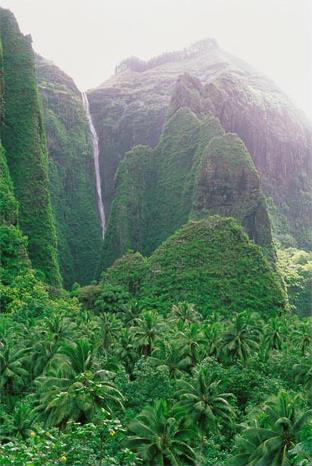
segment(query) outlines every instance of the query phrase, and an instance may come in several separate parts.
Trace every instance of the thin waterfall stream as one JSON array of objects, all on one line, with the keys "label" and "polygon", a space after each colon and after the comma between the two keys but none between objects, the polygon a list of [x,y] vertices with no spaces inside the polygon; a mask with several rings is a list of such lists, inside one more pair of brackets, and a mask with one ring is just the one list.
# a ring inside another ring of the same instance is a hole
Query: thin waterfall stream
[{"label": "thin waterfall stream", "polygon": [[99,142],[97,134],[92,119],[88,98],[85,92],[83,91],[81,92],[83,104],[87,117],[89,125],[92,138],[93,152],[94,166],[95,168],[96,182],[97,202],[100,219],[102,233],[102,237],[104,237],[106,223],[104,206],[102,197],[101,178],[99,160]]}]

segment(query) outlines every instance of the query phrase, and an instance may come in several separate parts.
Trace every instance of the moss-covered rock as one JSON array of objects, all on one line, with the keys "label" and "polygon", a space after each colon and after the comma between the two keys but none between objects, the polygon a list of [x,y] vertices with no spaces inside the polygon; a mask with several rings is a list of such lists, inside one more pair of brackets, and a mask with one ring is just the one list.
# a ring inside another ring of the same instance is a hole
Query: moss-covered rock
[{"label": "moss-covered rock", "polygon": [[213,138],[205,149],[201,167],[196,182],[193,206],[195,216],[212,215],[216,214],[226,216],[230,216],[238,219],[250,238],[262,246],[269,247],[272,240],[270,222],[267,211],[265,200],[259,188],[259,177],[251,157],[242,141],[237,135],[228,133],[222,136]]},{"label": "moss-covered rock", "polygon": [[117,172],[115,193],[108,228],[105,236],[102,259],[102,270],[106,268],[129,249],[137,250],[148,256],[158,246],[191,218],[200,218],[215,214],[234,217],[241,223],[252,240],[272,251],[271,229],[264,198],[259,187],[259,178],[251,157],[243,143],[238,136],[225,133],[219,121],[210,114],[196,116],[189,108],[183,107],[178,109],[169,117],[157,147],[153,150],[145,146],[137,146],[125,156]]},{"label": "moss-covered rock", "polygon": [[94,278],[98,263],[99,252],[102,244],[101,231],[97,209],[94,166],[90,132],[80,93],[73,80],[52,63],[36,55],[37,76],[39,88],[43,101],[45,127],[47,135],[51,200],[56,222],[58,241],[58,254],[65,287],[69,287],[75,282],[82,284],[87,284]]},{"label": "moss-covered rock", "polygon": [[55,286],[60,286],[61,280],[58,264],[56,246],[56,234],[50,199],[48,175],[48,165],[45,133],[43,125],[40,100],[38,94],[35,75],[34,56],[31,44],[31,37],[21,35],[15,19],[11,12],[0,8],[0,34],[2,49],[1,81],[3,88],[2,100],[4,111],[1,120],[1,140],[6,153],[6,160],[14,187],[14,192],[19,204],[19,223],[23,232],[28,238],[28,251],[34,267],[40,269],[45,275],[47,282]]}]

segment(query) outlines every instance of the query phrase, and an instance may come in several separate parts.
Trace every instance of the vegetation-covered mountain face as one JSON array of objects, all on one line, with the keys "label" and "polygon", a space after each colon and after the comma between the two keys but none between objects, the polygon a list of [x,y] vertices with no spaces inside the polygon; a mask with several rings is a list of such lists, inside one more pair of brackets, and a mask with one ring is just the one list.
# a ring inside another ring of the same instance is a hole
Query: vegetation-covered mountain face
[{"label": "vegetation-covered mountain face", "polygon": [[[261,185],[268,202],[274,235],[283,245],[311,249],[311,226],[312,134],[311,125],[282,92],[268,79],[243,62],[221,50],[213,40],[206,40],[183,51],[164,55],[146,62],[133,58],[127,60],[118,67],[114,76],[99,87],[89,92],[91,111],[99,137],[103,190],[107,217],[111,208],[114,190],[114,175],[124,154],[135,145],[142,144],[154,147],[158,144],[168,112],[171,112],[172,98],[177,96],[176,85],[180,75],[187,73],[200,80],[203,95],[197,100],[198,89],[192,88],[192,99],[193,111],[211,111],[220,121],[225,130],[237,133],[241,137],[252,157],[260,176]],[[178,106],[190,106],[190,86],[181,85]]]},{"label": "vegetation-covered mountain face", "polygon": [[61,278],[58,265],[56,247],[56,234],[51,206],[48,179],[48,167],[46,141],[42,118],[40,101],[38,96],[35,73],[34,58],[30,37],[23,36],[20,32],[14,16],[8,10],[0,9],[1,69],[1,79],[2,87],[1,100],[2,104],[1,115],[1,141],[5,152],[2,151],[3,166],[8,165],[11,189],[14,185],[14,193],[19,204],[19,212],[18,219],[21,230],[28,238],[28,251],[34,267],[44,273],[47,282],[55,286],[60,286]]},{"label": "vegetation-covered mountain face", "polygon": [[147,307],[155,307],[160,312],[164,312],[177,301],[192,302],[204,316],[210,315],[217,309],[220,314],[226,315],[230,312],[237,312],[244,307],[251,312],[255,311],[272,316],[282,311],[286,303],[286,295],[280,278],[272,269],[260,248],[250,241],[239,225],[233,219],[216,216],[211,216],[203,220],[191,221],[164,242],[147,260],[137,253],[129,253],[114,263],[102,276],[103,284],[119,285],[139,300],[143,299]]},{"label": "vegetation-covered mountain face", "polygon": [[102,241],[100,224],[97,210],[93,154],[89,127],[83,106],[80,93],[72,79],[53,64],[37,55],[36,62],[39,88],[43,101],[45,127],[47,136],[51,201],[55,217],[58,241],[58,252],[61,270],[65,286],[69,287],[75,282],[82,284],[87,284],[94,278],[98,263],[98,252],[101,248]]},{"label": "vegetation-covered mountain face", "polygon": [[117,172],[115,193],[108,228],[104,240],[102,269],[108,266],[129,249],[137,250],[148,255],[167,238],[191,218],[198,218],[216,214],[234,217],[242,224],[252,240],[270,250],[272,246],[271,229],[264,198],[259,187],[259,178],[253,162],[242,141],[235,134],[226,134],[218,120],[210,114],[198,117],[187,107],[178,108],[166,122],[158,146],[153,150],[146,146],[137,146],[127,153],[121,163]]}]

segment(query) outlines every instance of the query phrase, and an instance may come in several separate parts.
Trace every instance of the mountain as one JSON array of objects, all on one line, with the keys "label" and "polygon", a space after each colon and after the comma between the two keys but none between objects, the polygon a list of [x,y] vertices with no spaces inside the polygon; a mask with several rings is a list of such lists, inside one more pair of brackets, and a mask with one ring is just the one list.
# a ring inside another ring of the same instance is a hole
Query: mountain
[{"label": "mountain", "polygon": [[[218,118],[225,132],[234,132],[242,139],[253,160],[260,177],[260,186],[266,198],[273,229],[273,236],[282,244],[311,249],[312,169],[312,134],[311,125],[303,115],[274,83],[245,63],[220,49],[214,40],[207,39],[179,52],[168,53],[145,62],[133,57],[124,61],[117,67],[115,75],[97,88],[88,92],[92,117],[99,137],[102,186],[106,215],[110,214],[115,191],[114,177],[121,161],[129,150],[141,144],[156,148],[169,116],[181,107],[188,107],[197,115],[211,114]],[[187,79],[180,79],[186,73],[191,76]]]},{"label": "mountain", "polygon": [[[61,281],[56,248],[57,240],[50,198],[48,175],[48,164],[46,139],[42,116],[41,106],[36,83],[34,56],[31,44],[31,38],[20,33],[16,20],[10,11],[0,8],[0,27],[1,117],[1,141],[2,145],[1,158],[2,179],[1,183],[6,184],[6,199],[0,203],[10,202],[1,208],[6,210],[4,217],[13,225],[18,224],[24,235],[28,236],[28,249],[30,258],[34,267],[43,273],[47,282],[54,286],[61,286]],[[16,212],[14,196],[18,203],[18,216]]]},{"label": "mountain", "polygon": [[269,317],[281,311],[286,303],[286,296],[278,274],[272,271],[271,267],[260,248],[252,242],[233,219],[219,216],[210,216],[202,220],[189,222],[171,236],[157,248],[147,260],[137,254],[129,253],[116,261],[102,276],[103,285],[121,286],[147,308],[155,307],[161,312],[167,312],[171,304],[183,301],[194,303],[205,317],[216,311],[227,316],[229,312],[238,312],[243,308],[261,313],[263,317]]},{"label": "mountain", "polygon": [[80,92],[72,79],[52,63],[37,55],[36,59],[37,79],[39,90],[42,97],[44,113],[44,120],[47,138],[49,165],[49,184],[52,205],[55,217],[58,241],[58,252],[61,270],[65,287],[69,287],[75,282],[86,284],[92,280],[98,265],[98,252],[101,248],[102,240],[101,230],[97,208],[95,174],[90,130]]},{"label": "mountain", "polygon": [[199,218],[216,214],[236,218],[255,242],[269,250],[272,246],[271,228],[264,198],[259,185],[259,178],[253,162],[244,144],[237,135],[225,133],[218,119],[211,114],[207,114],[201,118],[196,116],[188,107],[181,107],[166,120],[159,144],[153,150],[146,146],[137,146],[127,153],[117,169],[115,193],[111,209],[111,214],[104,241],[102,264],[103,270],[129,249],[137,250],[148,256],[158,246],[191,218]]}]

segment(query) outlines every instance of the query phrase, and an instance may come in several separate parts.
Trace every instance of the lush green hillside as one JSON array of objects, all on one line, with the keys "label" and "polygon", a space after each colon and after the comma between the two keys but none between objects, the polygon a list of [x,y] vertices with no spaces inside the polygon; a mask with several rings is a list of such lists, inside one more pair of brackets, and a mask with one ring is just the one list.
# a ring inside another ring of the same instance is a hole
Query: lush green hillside
[{"label": "lush green hillside", "polygon": [[235,217],[244,227],[251,239],[270,250],[271,246],[271,229],[264,198],[259,187],[259,178],[253,162],[242,141],[235,135],[225,133],[218,120],[209,114],[199,118],[188,107],[182,107],[168,118],[158,145],[153,151],[146,146],[137,146],[125,156],[117,172],[115,193],[108,228],[105,236],[102,257],[102,271],[130,248],[148,255],[160,244],[190,219],[215,214]]},{"label": "lush green hillside", "polygon": [[98,263],[98,252],[101,248],[101,230],[97,211],[94,168],[92,148],[89,128],[82,102],[80,93],[72,79],[64,73],[52,63],[38,56],[36,62],[39,90],[43,99],[44,119],[47,136],[49,163],[49,175],[51,200],[56,222],[58,242],[58,252],[61,270],[65,286],[69,287],[75,282],[86,284],[94,278]]},{"label": "lush green hillside", "polygon": [[15,18],[9,11],[0,9],[0,32],[2,47],[2,74],[3,92],[2,96],[4,112],[1,122],[1,139],[6,152],[6,158],[14,188],[15,195],[19,203],[19,223],[23,232],[28,238],[28,251],[34,267],[42,271],[45,275],[47,282],[55,286],[59,286],[61,282],[57,258],[56,245],[56,234],[50,200],[48,177],[48,166],[45,133],[43,126],[40,101],[38,95],[35,75],[34,56],[31,44],[31,38],[20,33]]},{"label": "lush green hillside", "polygon": [[[283,293],[259,247],[250,241],[235,220],[211,217],[207,220],[191,222],[170,238],[147,259],[136,253],[125,256],[106,272],[101,283],[73,291],[82,300],[66,295],[49,298],[46,288],[28,269],[20,267],[10,283],[0,283],[1,308],[0,321],[0,384],[2,396],[0,406],[0,464],[11,466],[68,464],[74,466],[112,465],[155,466],[163,463],[169,466],[247,466],[252,464],[279,466],[308,464],[312,437],[311,394],[309,389],[311,381],[312,334],[311,319],[300,320],[283,307]],[[197,307],[187,302],[177,302],[180,297],[199,301]],[[221,305],[217,296],[224,298]]]},{"label": "lush green hillside", "polygon": [[215,312],[226,315],[244,310],[259,312],[264,316],[272,316],[282,311],[286,303],[286,295],[280,278],[272,269],[260,248],[252,242],[233,219],[215,216],[199,221],[191,221],[162,244],[148,259],[146,265],[143,256],[130,254],[116,261],[112,268],[103,274],[103,284],[121,285],[147,307],[155,307],[161,312],[178,301],[186,301],[194,304],[205,317]]}]

